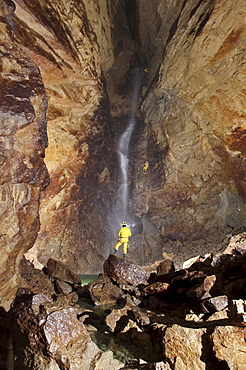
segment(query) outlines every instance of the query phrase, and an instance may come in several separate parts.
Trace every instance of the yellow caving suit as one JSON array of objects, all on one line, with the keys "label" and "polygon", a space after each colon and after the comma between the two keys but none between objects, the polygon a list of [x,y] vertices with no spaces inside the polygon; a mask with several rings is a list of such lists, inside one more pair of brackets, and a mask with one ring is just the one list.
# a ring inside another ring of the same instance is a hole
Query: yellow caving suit
[{"label": "yellow caving suit", "polygon": [[146,172],[149,167],[149,163],[147,160],[144,164],[143,170],[145,174]]},{"label": "yellow caving suit", "polygon": [[126,227],[123,227],[119,230],[118,235],[120,238],[120,240],[116,243],[115,248],[116,252],[117,251],[122,243],[123,243],[123,254],[127,254],[128,241],[128,237],[132,236],[131,235],[131,231],[130,228]]}]

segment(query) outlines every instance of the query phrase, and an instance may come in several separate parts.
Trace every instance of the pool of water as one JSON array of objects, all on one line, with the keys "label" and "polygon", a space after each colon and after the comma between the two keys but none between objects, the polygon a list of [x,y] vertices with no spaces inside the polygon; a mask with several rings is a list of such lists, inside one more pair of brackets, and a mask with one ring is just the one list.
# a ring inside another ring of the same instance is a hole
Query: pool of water
[{"label": "pool of water", "polygon": [[81,279],[82,285],[82,286],[86,285],[91,282],[97,279],[98,275],[99,274],[85,274],[81,275],[76,275]]},{"label": "pool of water", "polygon": [[90,299],[84,298],[80,298],[78,303],[81,307],[89,309],[93,311],[99,319],[94,318],[92,325],[98,330],[94,331],[90,331],[91,338],[97,345],[102,351],[110,350],[114,353],[114,357],[126,365],[130,365],[134,359],[142,359],[148,362],[161,361],[163,355],[154,351],[153,352],[153,348],[148,349],[144,349],[138,346],[138,344],[131,341],[125,340],[119,335],[110,332],[105,322],[106,316],[114,309],[120,308],[122,307],[116,304],[95,306]]}]

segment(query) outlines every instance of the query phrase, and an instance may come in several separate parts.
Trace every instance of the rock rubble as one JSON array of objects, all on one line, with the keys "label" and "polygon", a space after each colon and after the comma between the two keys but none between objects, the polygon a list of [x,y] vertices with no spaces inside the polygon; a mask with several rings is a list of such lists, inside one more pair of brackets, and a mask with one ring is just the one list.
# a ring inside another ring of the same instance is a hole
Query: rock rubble
[{"label": "rock rubble", "polygon": [[[7,368],[50,370],[103,369],[116,370],[139,369],[144,370],[157,369],[174,370],[187,369],[192,370],[219,369],[242,370],[246,359],[244,348],[246,337],[246,255],[244,245],[246,233],[233,238],[223,254],[200,256],[184,263],[185,268],[175,269],[173,262],[168,258],[151,265],[141,267],[132,261],[111,254],[105,261],[103,273],[94,281],[83,287],[78,277],[59,261],[51,259],[42,271],[35,269],[32,263],[23,259],[20,271],[22,278],[26,285],[18,290],[9,312],[2,311],[0,324],[3,335],[0,342],[1,364],[8,364]],[[95,342],[101,331],[109,344],[101,348],[102,343]],[[125,355],[121,348],[122,343],[128,347]],[[85,306],[85,299],[90,302],[91,308]]]},{"label": "rock rubble", "polygon": [[[131,262],[112,255],[104,262],[104,275],[111,279],[111,286],[113,290],[117,285],[122,291],[119,307],[112,309],[104,318],[109,331],[119,338],[135,344],[143,351],[152,351],[159,361],[154,364],[149,361],[141,368],[148,369],[152,366],[162,366],[161,369],[203,369],[214,368],[243,369],[242,365],[246,358],[245,353],[242,349],[246,333],[246,299],[246,282],[245,278],[246,258],[245,249],[243,248],[245,233],[232,239],[226,251],[222,254],[214,256],[210,254],[204,257],[198,256],[184,264],[187,268],[175,270],[171,260],[165,260],[154,266],[155,272],[149,273],[149,279],[139,284],[118,282],[115,276],[120,275],[124,266],[130,263],[136,277],[142,274],[142,268]],[[91,289],[91,299],[96,301]],[[151,270],[150,266],[146,266],[147,271]],[[108,265],[112,266],[110,271]]]}]

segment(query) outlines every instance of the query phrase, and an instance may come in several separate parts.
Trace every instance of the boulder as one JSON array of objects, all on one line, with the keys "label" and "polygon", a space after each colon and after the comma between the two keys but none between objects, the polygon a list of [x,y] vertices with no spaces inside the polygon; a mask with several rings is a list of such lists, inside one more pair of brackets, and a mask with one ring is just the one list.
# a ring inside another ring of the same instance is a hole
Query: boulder
[{"label": "boulder", "polygon": [[159,362],[148,363],[148,364],[146,368],[146,370],[171,370],[171,369],[170,365],[166,362],[161,361]]},{"label": "boulder", "polygon": [[108,258],[104,263],[104,273],[117,284],[130,284],[136,286],[140,284],[147,284],[150,273],[130,260],[123,259],[111,254]]},{"label": "boulder", "polygon": [[175,274],[175,269],[173,261],[169,259],[164,259],[157,267],[156,280],[161,282],[165,282],[169,283],[174,276]]},{"label": "boulder", "polygon": [[213,313],[217,311],[221,311],[227,307],[228,305],[228,297],[225,295],[221,295],[223,296],[212,297],[202,302],[203,312],[206,313]]},{"label": "boulder", "polygon": [[[21,288],[17,292],[16,297],[11,309],[12,324],[11,325],[13,352],[13,368],[18,369],[26,368],[40,370],[46,369],[83,370],[97,369],[118,370],[124,365],[114,358],[112,351],[102,352],[91,339],[84,325],[77,318],[77,308],[59,304],[53,302],[43,295],[36,295],[28,289]],[[24,365],[24,360],[27,365],[29,366]]]},{"label": "boulder", "polygon": [[105,322],[111,332],[118,332],[122,331],[129,321],[128,314],[129,307],[126,306],[120,309],[113,309],[110,314],[107,315]]},{"label": "boulder", "polygon": [[215,283],[216,281],[216,275],[209,275],[211,276],[207,276],[201,284],[197,285],[189,290],[187,293],[187,296],[191,303],[197,303],[206,297],[206,294],[208,294]]},{"label": "boulder", "polygon": [[173,326],[167,327],[165,331],[162,339],[163,349],[163,355],[166,360],[171,366],[172,369],[179,370],[183,369],[192,370],[206,370],[206,365],[201,359],[203,347],[202,338],[205,332],[205,329],[195,329],[181,326],[174,324]]},{"label": "boulder", "polygon": [[217,326],[214,330],[210,337],[212,342],[212,346],[213,352],[216,358],[219,362],[224,364],[224,368],[232,370],[238,370],[245,369],[246,359],[245,343],[246,341],[246,328],[239,327],[233,326]]},{"label": "boulder", "polygon": [[144,292],[145,292],[151,295],[161,293],[166,293],[170,285],[171,284],[161,282],[157,282],[152,284],[144,288]]},{"label": "boulder", "polygon": [[125,329],[116,335],[123,340],[127,340],[133,343],[140,348],[145,351],[153,351],[153,345],[151,337],[147,332],[145,332],[138,327],[136,323],[130,320],[129,320],[128,324],[123,328]]},{"label": "boulder", "polygon": [[244,232],[245,233],[238,234],[232,237],[227,247],[223,253],[224,254],[240,254],[242,255],[246,253],[246,233]]},{"label": "boulder", "polygon": [[38,269],[34,268],[34,265],[23,257],[23,258],[20,264],[20,273],[25,282],[26,286],[26,287],[30,288],[33,292],[39,294],[41,293],[46,295],[50,297],[56,293],[53,285],[49,278],[45,275],[43,271]]},{"label": "boulder", "polygon": [[150,318],[148,314],[138,308],[133,308],[128,314],[131,319],[136,322],[139,327],[141,327],[146,326],[150,324]]},{"label": "boulder", "polygon": [[56,279],[65,281],[65,282],[73,284],[81,284],[81,282],[80,278],[73,273],[68,267],[61,262],[56,260],[52,258],[49,258],[46,266],[45,271],[48,275]]},{"label": "boulder", "polygon": [[234,324],[242,326],[246,326],[246,301],[242,299],[238,299],[240,300],[232,300],[232,303],[230,307],[230,315],[231,319],[234,323]]},{"label": "boulder", "polygon": [[95,305],[100,305],[105,304],[116,303],[123,295],[123,291],[117,286],[112,283],[108,276],[104,274],[100,274],[96,280],[88,284],[88,290],[90,294],[90,296]]},{"label": "boulder", "polygon": [[72,286],[67,283],[63,281],[56,280],[55,283],[56,291],[57,289],[58,293],[65,295],[67,295],[71,293],[73,289],[72,290]]}]

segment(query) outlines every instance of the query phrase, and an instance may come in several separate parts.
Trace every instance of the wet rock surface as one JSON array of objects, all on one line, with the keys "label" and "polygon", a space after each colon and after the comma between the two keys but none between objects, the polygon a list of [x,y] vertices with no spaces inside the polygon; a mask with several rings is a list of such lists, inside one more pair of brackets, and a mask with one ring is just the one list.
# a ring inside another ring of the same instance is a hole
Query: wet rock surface
[{"label": "wet rock surface", "polygon": [[0,88],[0,115],[1,119],[0,136],[0,161],[1,165],[0,196],[1,200],[0,211],[0,245],[1,251],[0,274],[1,289],[0,296],[0,305],[8,309],[11,301],[15,295],[16,288],[22,281],[19,271],[19,265],[23,255],[34,244],[39,228],[39,209],[40,193],[49,185],[49,177],[44,161],[44,151],[48,144],[46,128],[46,122],[47,98],[40,72],[37,66],[31,59],[27,52],[13,41],[14,24],[13,17],[15,5],[12,1],[4,1],[0,3]]},{"label": "wet rock surface", "polygon": [[69,269],[61,262],[53,259],[49,258],[45,269],[45,273],[51,277],[68,283],[75,284],[81,284],[81,280]]},{"label": "wet rock surface", "polygon": [[[0,0],[0,110],[1,122],[0,160],[1,170],[0,193],[0,245],[1,249],[0,290],[1,365],[10,369],[53,369],[150,368],[220,368],[241,369],[246,360],[244,351],[246,314],[245,303],[245,235],[234,236],[245,227],[246,212],[245,205],[245,4],[244,0],[166,1],[79,1]],[[117,173],[116,144],[118,135],[124,128],[131,103],[134,69],[138,65],[144,69],[137,126],[132,139],[129,181],[131,200],[129,207],[135,223],[129,255],[136,263],[108,255],[112,250],[116,222],[112,210],[120,180]],[[81,288],[76,279],[55,273],[51,265],[49,276],[35,270],[34,266],[46,266],[48,259],[54,257],[76,272],[101,272],[104,260],[104,278],[87,288]],[[89,328],[97,335],[100,321],[120,360],[114,360],[112,352],[101,351],[88,335]],[[74,308],[79,296],[93,299],[101,311],[99,316]],[[173,261],[162,261],[154,272],[137,265],[161,260],[164,252],[173,254]],[[128,356],[122,356],[116,351],[120,340],[129,343]],[[226,254],[214,256],[215,252],[222,250],[234,234]],[[141,170],[147,156],[151,166],[145,176]],[[195,255],[199,257],[181,268],[185,259]],[[34,265],[25,262],[22,257],[32,248],[27,257]],[[189,353],[189,342],[194,338],[196,344]],[[184,344],[184,352],[180,349],[180,338]],[[109,302],[115,306],[103,309]],[[209,257],[199,255],[211,252]],[[179,340],[176,344],[175,332]]]},{"label": "wet rock surface", "polygon": [[95,281],[88,284],[88,290],[90,294],[90,296],[95,305],[102,304],[106,304],[115,303],[122,297],[123,293],[123,291],[118,286],[114,285],[110,278],[106,275],[104,274],[100,274],[98,278]]},{"label": "wet rock surface", "polygon": [[[41,200],[41,229],[30,257],[35,257],[35,266],[45,265],[50,257],[56,257],[78,273],[99,273],[103,262],[113,248],[115,231],[119,226],[115,218],[114,207],[120,182],[117,159],[117,140],[125,125],[131,110],[131,95],[135,66],[142,67],[142,86],[136,127],[130,146],[129,179],[131,204],[130,212],[135,224],[129,257],[141,265],[161,259],[163,252],[174,253],[176,267],[181,267],[183,261],[192,256],[206,253],[208,249],[214,253],[224,248],[230,237],[245,229],[245,183],[244,116],[245,112],[244,95],[245,76],[244,71],[245,5],[243,0],[236,0],[233,6],[230,0],[187,1],[183,4],[173,1],[126,1],[84,0],[80,2],[24,0],[17,0],[13,20],[14,4],[3,1],[2,39],[6,39],[11,30],[14,44],[22,45],[31,59],[40,69],[48,100],[47,116],[49,141],[45,160],[50,176],[50,185]],[[10,81],[3,90],[9,92],[13,103],[18,103],[21,86]],[[150,168],[145,176],[141,170],[146,159],[150,160]],[[28,107],[27,101],[22,100],[23,113]]]},{"label": "wet rock surface", "polygon": [[115,255],[110,254],[109,258],[105,261],[103,266],[105,274],[106,274],[116,283],[120,285],[125,285],[129,284],[133,285],[146,284],[149,277],[149,273],[145,270],[136,264],[132,261],[120,258]]},{"label": "wet rock surface", "polygon": [[[246,279],[241,275],[245,273],[246,254],[241,254],[236,250],[227,248],[224,254],[205,258],[201,256],[193,259],[193,263],[188,261],[183,265],[190,266],[180,270],[171,268],[172,278],[168,277],[169,283],[162,282],[164,275],[167,279],[165,260],[157,262],[150,275],[150,266],[141,267],[131,261],[112,255],[105,262],[105,266],[110,265],[110,269],[99,275],[96,280],[79,289],[77,280],[73,283],[69,283],[70,288],[67,292],[63,285],[68,283],[56,277],[44,273],[48,267],[37,271],[29,261],[23,260],[21,273],[28,287],[18,289],[16,297],[9,312],[2,311],[0,324],[4,334],[0,341],[1,356],[0,360],[3,365],[22,369],[24,362],[27,369],[87,369],[134,369],[139,370],[160,369],[177,370],[186,368],[195,370],[213,368],[241,369],[246,358],[244,350],[246,317]],[[123,269],[129,270],[129,266],[134,266],[136,281],[116,281],[115,277],[118,273],[123,274]],[[74,274],[64,265],[64,279]],[[232,285],[241,287],[236,290],[228,288]],[[144,275],[142,270],[146,270],[148,275]],[[57,289],[58,281],[62,289]],[[169,259],[168,266],[173,266]],[[242,234],[240,240],[244,243]],[[60,261],[56,261],[60,268]]]},{"label": "wet rock surface", "polygon": [[[230,369],[240,369],[246,354],[240,352],[240,356],[236,360],[235,355],[244,341],[245,331],[245,315],[246,303],[245,282],[241,285],[241,276],[245,263],[245,255],[241,255],[234,249],[230,249],[231,255],[226,248],[225,254],[213,256],[193,258],[193,263],[187,261],[188,269],[172,270],[172,277],[169,283],[158,282],[158,276],[162,280],[163,275],[158,275],[165,265],[165,261],[161,261],[156,267],[155,277],[152,273],[147,286],[141,284],[137,285],[139,303],[133,304],[134,292],[129,285],[122,288],[126,297],[118,302],[119,306],[112,309],[108,308],[104,310],[105,323],[109,331],[119,339],[133,343],[142,351],[139,355],[145,364],[133,365],[132,358],[127,360],[124,369],[132,368],[141,369],[159,368],[164,369],[204,369],[217,367],[222,369],[224,365]],[[239,298],[238,292],[229,290],[228,286],[232,283],[236,285],[244,286],[240,291],[240,299],[235,299],[235,295]],[[226,355],[226,341],[230,342],[229,351]],[[151,361],[149,355],[150,350],[152,354],[152,360],[155,356],[155,362]],[[109,275],[114,276],[114,272],[112,268]],[[114,259],[123,260],[115,255]],[[116,271],[118,266],[115,262],[114,267]],[[155,283],[149,284],[154,277]],[[157,289],[159,283],[163,288]],[[235,353],[230,352],[234,349]]]}]

